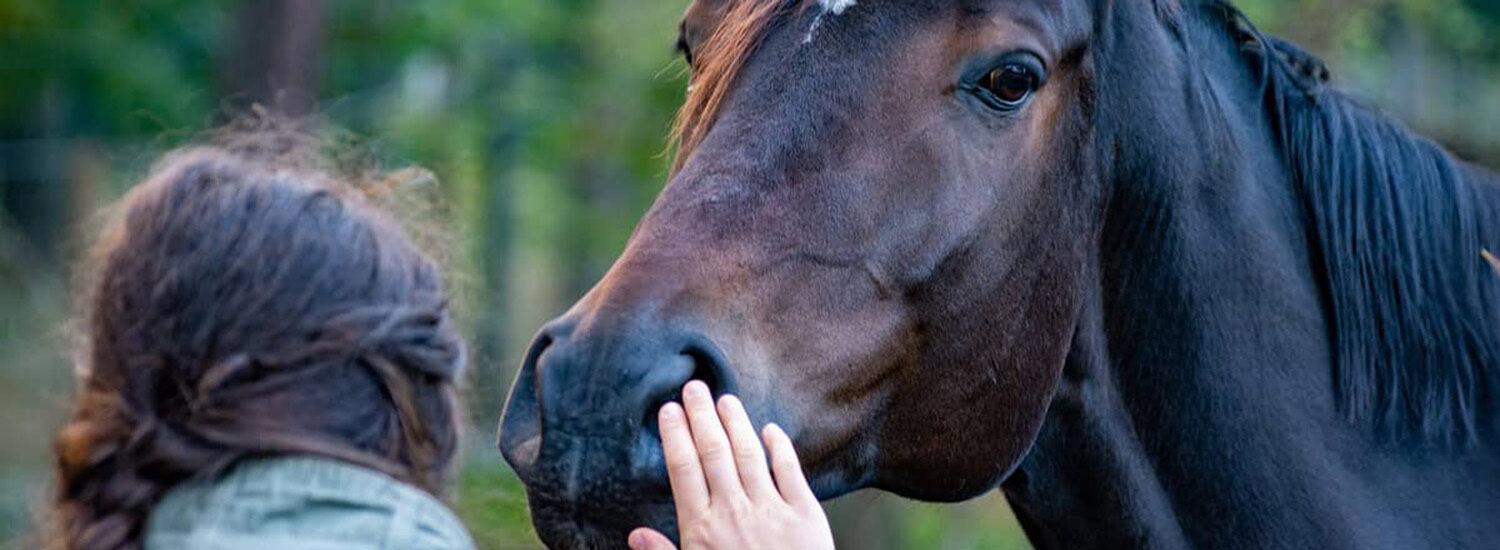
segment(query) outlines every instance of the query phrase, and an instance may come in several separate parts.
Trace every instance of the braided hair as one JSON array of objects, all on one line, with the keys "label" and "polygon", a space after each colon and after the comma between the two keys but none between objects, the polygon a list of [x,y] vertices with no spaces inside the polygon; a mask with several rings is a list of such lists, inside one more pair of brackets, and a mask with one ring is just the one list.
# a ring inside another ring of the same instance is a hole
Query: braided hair
[{"label": "braided hair", "polygon": [[78,392],[71,417],[56,438],[56,481],[47,540],[53,550],[138,550],[149,511],[174,485],[215,477],[247,458],[286,454],[317,455],[376,469],[442,497],[457,452],[459,426],[454,384],[466,360],[463,343],[448,310],[441,273],[392,220],[355,189],[304,163],[277,161],[301,142],[284,135],[243,137],[231,145],[198,148],[174,154],[123,199],[95,249],[82,317],[85,341],[78,362]]}]

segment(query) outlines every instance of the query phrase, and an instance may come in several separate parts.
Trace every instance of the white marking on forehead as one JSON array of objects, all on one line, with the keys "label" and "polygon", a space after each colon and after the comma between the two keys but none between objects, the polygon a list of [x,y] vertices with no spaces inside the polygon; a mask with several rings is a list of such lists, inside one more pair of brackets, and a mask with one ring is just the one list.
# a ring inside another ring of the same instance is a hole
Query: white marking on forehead
[{"label": "white marking on forehead", "polygon": [[840,15],[845,10],[857,4],[857,0],[817,0],[821,7],[835,15]]},{"label": "white marking on forehead", "polygon": [[858,0],[817,0],[818,4],[823,10],[814,19],[804,39],[803,44],[808,44],[812,42],[817,31],[820,27],[824,16],[831,13],[836,16],[841,14],[847,9],[856,5]]}]

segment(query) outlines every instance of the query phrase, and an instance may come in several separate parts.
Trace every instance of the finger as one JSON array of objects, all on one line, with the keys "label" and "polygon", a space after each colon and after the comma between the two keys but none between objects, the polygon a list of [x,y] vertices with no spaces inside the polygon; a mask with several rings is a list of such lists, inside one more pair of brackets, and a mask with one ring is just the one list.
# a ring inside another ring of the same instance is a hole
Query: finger
[{"label": "finger", "polygon": [[652,529],[642,527],[635,530],[628,536],[628,544],[631,550],[676,550],[676,546],[664,535]]},{"label": "finger", "polygon": [[722,499],[744,498],[744,493],[733,461],[731,448],[725,432],[719,420],[712,397],[706,384],[696,380],[688,383],[684,389],[684,404],[704,475],[707,481],[711,503]]},{"label": "finger", "polygon": [[796,506],[818,506],[818,501],[807,482],[791,441],[785,432],[776,424],[768,424],[762,432],[764,441],[769,452],[773,473],[782,498],[789,504]]},{"label": "finger", "polygon": [[707,508],[709,497],[707,485],[700,467],[697,451],[693,443],[687,419],[682,407],[676,403],[668,403],[661,408],[658,414],[658,420],[669,479],[680,522],[695,517],[698,512]]},{"label": "finger", "polygon": [[726,395],[718,401],[718,413],[727,433],[741,482],[748,496],[753,500],[775,497],[779,498],[768,469],[766,456],[761,442],[741,401],[736,396]]}]

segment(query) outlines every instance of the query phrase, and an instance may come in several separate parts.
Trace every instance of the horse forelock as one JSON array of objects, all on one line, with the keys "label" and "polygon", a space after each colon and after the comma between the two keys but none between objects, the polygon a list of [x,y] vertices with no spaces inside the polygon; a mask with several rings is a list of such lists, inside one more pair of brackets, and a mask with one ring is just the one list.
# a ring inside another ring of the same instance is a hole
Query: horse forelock
[{"label": "horse forelock", "polygon": [[677,114],[672,131],[672,139],[679,145],[675,163],[679,168],[695,148],[717,116],[743,67],[767,34],[777,15],[789,6],[799,4],[798,0],[740,0],[734,2],[694,56],[695,61],[686,99]]}]

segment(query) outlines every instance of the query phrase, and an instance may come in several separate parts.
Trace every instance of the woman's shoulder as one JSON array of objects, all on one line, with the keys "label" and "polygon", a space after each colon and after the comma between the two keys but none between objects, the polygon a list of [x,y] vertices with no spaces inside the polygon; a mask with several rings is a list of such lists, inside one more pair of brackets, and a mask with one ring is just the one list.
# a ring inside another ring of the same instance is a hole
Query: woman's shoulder
[{"label": "woman's shoulder", "polygon": [[347,550],[419,549],[442,550],[471,550],[474,544],[456,516],[435,497],[377,471],[329,459],[306,457],[280,457],[248,460],[217,480],[185,484],[170,491],[152,511],[145,535],[145,550],[172,550],[185,549],[230,550],[272,548]]}]

